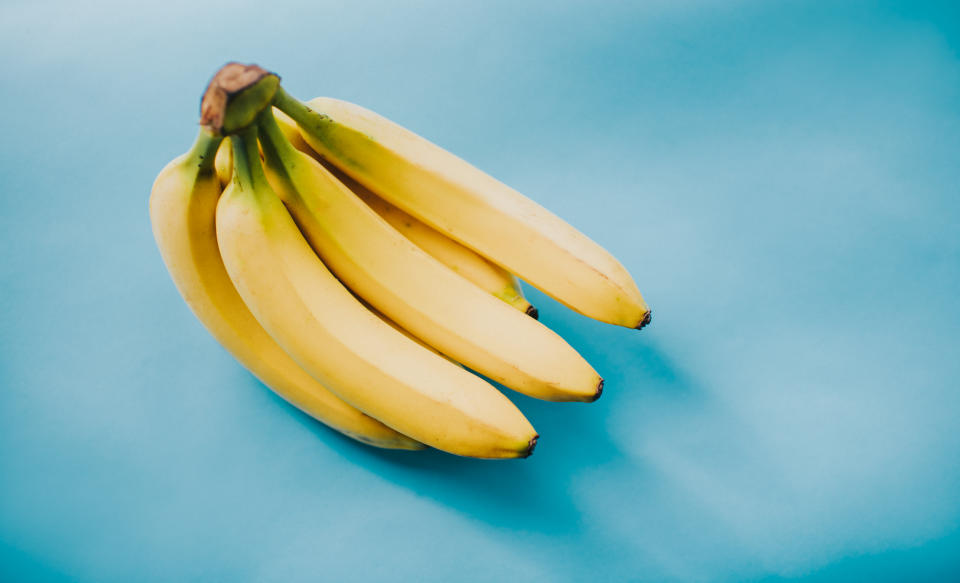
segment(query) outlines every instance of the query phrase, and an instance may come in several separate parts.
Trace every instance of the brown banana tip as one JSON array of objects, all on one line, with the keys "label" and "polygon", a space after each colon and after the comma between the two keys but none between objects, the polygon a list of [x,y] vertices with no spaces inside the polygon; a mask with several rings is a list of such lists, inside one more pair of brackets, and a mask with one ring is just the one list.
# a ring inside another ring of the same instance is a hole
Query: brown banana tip
[{"label": "brown banana tip", "polygon": [[643,318],[640,322],[634,329],[641,330],[650,323],[652,318],[651,311],[648,310]]},{"label": "brown banana tip", "polygon": [[523,453],[520,457],[523,458],[527,458],[532,454],[537,443],[539,438],[539,434],[535,434],[529,441],[527,447]]},{"label": "brown banana tip", "polygon": [[536,320],[538,320],[539,314],[538,309],[532,305],[529,305],[526,310],[526,314]]},{"label": "brown banana tip", "polygon": [[593,402],[599,399],[603,393],[604,381],[603,379],[600,379],[599,383],[598,383],[595,395],[587,402]]}]

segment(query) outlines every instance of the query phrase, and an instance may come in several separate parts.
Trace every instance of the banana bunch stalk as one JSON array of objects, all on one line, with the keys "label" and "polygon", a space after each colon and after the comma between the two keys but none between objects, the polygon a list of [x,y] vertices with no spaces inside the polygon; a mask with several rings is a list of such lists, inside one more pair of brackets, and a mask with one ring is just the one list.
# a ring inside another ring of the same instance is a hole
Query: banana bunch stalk
[{"label": "banana bunch stalk", "polygon": [[537,311],[523,296],[518,277],[580,313],[605,322],[640,329],[650,321],[650,312],[628,272],[607,252],[544,208],[424,139],[359,106],[323,97],[303,105],[280,88],[278,77],[258,67],[230,63],[212,79],[201,104],[201,131],[192,150],[168,164],[155,181],[150,203],[155,238],[178,290],[214,337],[266,385],[300,409],[346,435],[375,446],[396,449],[436,448],[459,455],[483,458],[522,458],[531,454],[539,436],[514,403],[472,370],[528,396],[553,401],[593,401],[601,395],[604,380],[573,348],[536,319]]}]

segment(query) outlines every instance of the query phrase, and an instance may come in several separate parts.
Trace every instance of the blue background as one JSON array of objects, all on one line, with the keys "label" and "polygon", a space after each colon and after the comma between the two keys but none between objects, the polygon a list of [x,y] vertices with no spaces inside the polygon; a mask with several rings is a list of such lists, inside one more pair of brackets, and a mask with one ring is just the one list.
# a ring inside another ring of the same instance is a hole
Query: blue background
[{"label": "blue background", "polygon": [[[649,3],[369,2],[282,4],[169,0],[153,4],[5,1],[0,7],[0,122],[2,345],[0,367],[0,579],[6,581],[726,581],[941,580],[960,577],[960,309],[960,16],[955,4],[660,1]],[[146,203],[153,178],[167,161],[188,148],[195,134],[199,95],[212,72],[226,60],[254,61],[281,73],[288,91],[302,98],[326,94],[364,104],[452,150],[550,208],[611,250],[631,270],[654,310],[654,325],[640,333],[588,321],[531,290],[543,320],[578,348],[608,380],[603,398],[593,405],[551,404],[511,395],[543,436],[535,455],[526,461],[480,462],[441,454],[384,452],[353,443],[296,411],[255,381],[209,337],[176,293],[152,241]]]}]

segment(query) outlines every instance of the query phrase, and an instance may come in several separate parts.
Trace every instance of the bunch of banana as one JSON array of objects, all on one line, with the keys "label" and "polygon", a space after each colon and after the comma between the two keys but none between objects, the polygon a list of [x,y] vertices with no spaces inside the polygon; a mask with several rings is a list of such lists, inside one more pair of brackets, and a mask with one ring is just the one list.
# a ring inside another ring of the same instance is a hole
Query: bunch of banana
[{"label": "bunch of banana", "polygon": [[527,457],[539,436],[510,400],[472,370],[526,395],[553,401],[594,401],[604,389],[601,377],[567,342],[536,319],[537,311],[523,296],[518,277],[582,314],[610,323],[639,329],[650,321],[650,312],[628,273],[610,254],[544,208],[435,145],[359,106],[323,97],[305,105],[285,93],[275,75],[260,68],[229,63],[212,79],[201,104],[201,131],[192,149],[166,166],[154,184],[150,205],[155,238],[180,294],[217,340],[266,385],[307,413],[348,436],[379,447],[411,450],[429,446],[460,455],[485,458]]}]

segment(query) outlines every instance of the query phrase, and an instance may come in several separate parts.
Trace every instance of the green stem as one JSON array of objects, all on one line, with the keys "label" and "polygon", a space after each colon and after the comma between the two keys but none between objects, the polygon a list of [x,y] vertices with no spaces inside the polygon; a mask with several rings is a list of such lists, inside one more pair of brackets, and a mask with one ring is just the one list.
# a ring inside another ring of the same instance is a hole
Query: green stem
[{"label": "green stem", "polygon": [[255,190],[253,186],[262,186],[268,183],[262,166],[257,145],[257,128],[252,125],[231,136],[231,140],[233,155],[233,165],[234,171],[233,180],[237,182],[240,188]]},{"label": "green stem", "polygon": [[214,163],[217,151],[221,143],[223,138],[219,136],[208,127],[201,127],[197,137],[193,145],[187,154],[186,163],[197,166],[199,175],[215,171]]},{"label": "green stem", "polygon": [[288,115],[299,125],[315,136],[322,135],[325,126],[330,120],[328,116],[319,113],[313,110],[305,104],[288,94],[282,87],[278,86],[276,92],[273,97],[273,104],[279,109]]},{"label": "green stem", "polygon": [[260,142],[263,149],[266,164],[271,168],[284,175],[289,181],[290,175],[290,169],[296,164],[298,151],[293,146],[286,137],[279,126],[272,112],[271,108],[267,108],[258,116],[257,123],[260,134]]},{"label": "green stem", "polygon": [[279,83],[279,77],[256,65],[247,65],[231,62],[220,68],[208,84],[201,101],[201,124],[217,134],[229,135],[237,132],[252,123],[260,111],[269,106]]},{"label": "green stem", "polygon": [[262,110],[270,108],[270,103],[279,85],[279,78],[274,75],[268,75],[253,85],[233,96],[229,99],[226,107],[221,131],[225,134],[230,134],[246,127],[251,124]]}]

